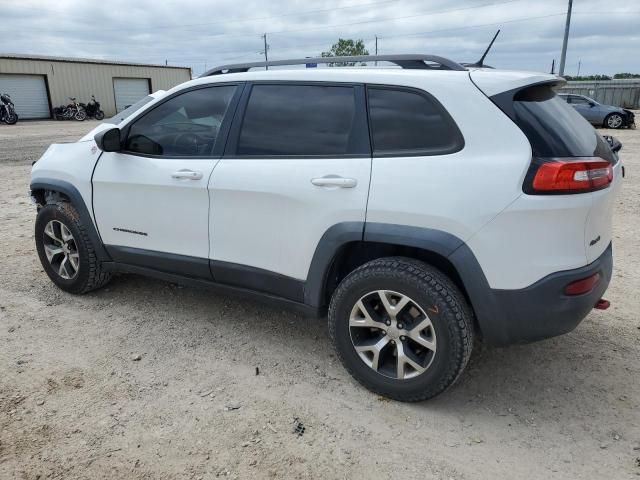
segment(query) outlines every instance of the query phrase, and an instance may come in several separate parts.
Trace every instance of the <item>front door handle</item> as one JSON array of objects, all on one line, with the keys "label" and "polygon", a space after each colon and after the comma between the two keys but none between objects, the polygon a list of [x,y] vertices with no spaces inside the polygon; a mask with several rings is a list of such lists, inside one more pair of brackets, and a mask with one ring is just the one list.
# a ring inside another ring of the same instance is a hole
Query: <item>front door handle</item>
[{"label": "front door handle", "polygon": [[355,187],[357,184],[357,180],[353,178],[348,178],[342,177],[335,175],[327,175],[327,176],[315,178],[311,178],[311,183],[316,186],[328,187],[351,188]]},{"label": "front door handle", "polygon": [[176,171],[171,174],[172,178],[177,179],[181,179],[200,180],[203,176],[202,172],[189,170],[187,169],[181,169],[183,170]]}]

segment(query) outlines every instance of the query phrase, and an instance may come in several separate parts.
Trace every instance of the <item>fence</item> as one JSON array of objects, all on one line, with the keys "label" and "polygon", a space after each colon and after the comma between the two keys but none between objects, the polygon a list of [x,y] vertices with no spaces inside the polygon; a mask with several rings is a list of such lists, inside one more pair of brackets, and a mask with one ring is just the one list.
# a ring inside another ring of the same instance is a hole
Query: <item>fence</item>
[{"label": "fence", "polygon": [[592,98],[598,102],[604,104],[617,106],[625,108],[640,109],[640,79],[629,79],[627,80],[591,81],[570,81],[563,87],[559,89],[563,93],[570,93],[584,95]]}]

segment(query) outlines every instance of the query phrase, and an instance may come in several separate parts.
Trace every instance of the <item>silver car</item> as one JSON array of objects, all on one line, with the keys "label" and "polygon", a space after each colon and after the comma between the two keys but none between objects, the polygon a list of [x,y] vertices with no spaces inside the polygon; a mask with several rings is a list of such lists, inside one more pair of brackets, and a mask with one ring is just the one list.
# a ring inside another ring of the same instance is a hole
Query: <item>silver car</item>
[{"label": "silver car", "polygon": [[624,127],[635,128],[635,122],[634,113],[628,110],[618,107],[601,104],[590,98],[582,95],[570,94],[559,94],[559,96],[572,106],[587,120],[595,126],[612,128],[616,129]]}]

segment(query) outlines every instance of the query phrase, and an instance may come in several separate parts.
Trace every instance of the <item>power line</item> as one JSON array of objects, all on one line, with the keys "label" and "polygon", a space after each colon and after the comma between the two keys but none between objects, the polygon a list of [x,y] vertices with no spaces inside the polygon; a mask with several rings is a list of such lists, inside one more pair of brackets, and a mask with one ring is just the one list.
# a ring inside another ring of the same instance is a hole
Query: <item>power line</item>
[{"label": "power line", "polygon": [[303,28],[269,32],[269,34],[278,34],[312,30],[365,24],[386,22],[398,20],[402,20],[434,15],[449,13],[487,7],[519,2],[524,0],[504,0],[499,2],[495,2],[452,9],[425,12],[409,15],[397,17],[391,17],[338,24],[324,25],[316,27],[307,27]]},{"label": "power line", "polygon": [[[350,9],[375,6],[392,3],[396,3],[403,0],[381,0],[372,2],[353,4],[320,9],[309,10],[290,12],[280,14],[260,17],[232,19],[228,19],[212,22],[193,24],[176,24],[156,25],[145,27],[136,27],[136,31],[140,31],[160,29],[176,29],[185,28],[202,27],[222,24],[226,25],[232,23],[242,23],[258,21],[264,21],[293,16],[301,16]],[[117,27],[119,28],[102,28],[101,31],[131,31],[131,28]]]},{"label": "power line", "polygon": [[[298,32],[303,31],[320,30],[338,27],[367,24],[409,19],[455,12],[514,3],[524,1],[522,0],[503,0],[501,1],[444,10],[428,11],[415,14],[396,17],[386,17],[382,19],[373,19],[354,22],[324,25],[312,26],[268,32],[268,34],[281,34]],[[245,37],[249,37],[261,35],[259,32],[249,33],[229,33],[222,32],[209,34],[200,35],[201,39],[205,38],[220,37],[230,38]],[[186,25],[175,25],[173,26],[156,26],[150,27],[146,30],[151,30],[170,28],[178,28],[189,27]],[[328,9],[332,11],[342,8],[354,8],[353,7],[343,7]],[[374,2],[377,3],[388,3],[393,0],[384,0],[384,2]],[[272,17],[264,17],[264,19],[277,18],[277,16]],[[136,28],[136,31],[141,30],[145,30],[144,28]],[[221,23],[231,23],[234,21],[229,21]],[[362,5],[374,5],[373,4],[359,4]],[[101,31],[106,31],[109,29],[101,29]],[[200,24],[196,26],[202,26],[206,24]],[[126,31],[132,31],[129,27]],[[101,42],[97,40],[93,42]]]},{"label": "power line", "polygon": [[379,36],[380,39],[389,38],[406,37],[421,36],[427,34],[459,30],[465,30],[469,28],[476,28],[488,26],[497,26],[509,23],[514,23],[524,21],[541,19],[554,17],[564,15],[566,12],[557,13],[539,16],[525,17],[517,19],[507,20],[498,22],[464,26],[465,27],[456,27],[441,29],[420,32]]},{"label": "power line", "polygon": [[[399,34],[383,35],[377,35],[378,40],[405,37],[414,37],[449,31],[457,31],[492,26],[497,26],[509,23],[515,23],[524,21],[535,20],[554,17],[564,15],[565,11],[547,15],[526,17],[498,22],[473,25],[467,25],[460,27],[455,27],[425,31]],[[276,49],[280,51],[312,47],[316,47],[327,46],[336,39],[311,43],[296,43],[296,45],[279,47]],[[233,50],[229,51],[208,52],[221,55],[228,55],[236,53],[240,54],[247,53],[253,53],[246,50]],[[364,41],[375,41],[375,37],[363,38]]]}]

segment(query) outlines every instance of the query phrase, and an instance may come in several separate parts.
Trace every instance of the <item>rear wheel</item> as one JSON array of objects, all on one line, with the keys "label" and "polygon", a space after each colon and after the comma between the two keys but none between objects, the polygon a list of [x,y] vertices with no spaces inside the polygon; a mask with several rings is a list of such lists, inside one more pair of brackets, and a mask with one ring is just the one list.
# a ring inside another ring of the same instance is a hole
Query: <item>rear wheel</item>
[{"label": "rear wheel", "polygon": [[102,287],[110,280],[110,274],[102,271],[102,267],[95,254],[95,250],[78,213],[72,205],[66,202],[57,202],[48,204],[41,208],[36,218],[35,231],[36,248],[42,265],[49,278],[61,289],[71,293],[84,293]]},{"label": "rear wheel", "polygon": [[472,314],[462,294],[446,276],[427,264],[409,258],[395,257],[375,260],[360,267],[346,277],[337,288],[332,298],[329,310],[329,327],[331,338],[342,363],[355,379],[374,392],[401,401],[419,401],[438,395],[453,384],[465,368],[471,353],[473,343]]},{"label": "rear wheel", "polygon": [[605,119],[605,124],[608,128],[617,129],[621,128],[623,125],[624,121],[622,115],[621,115],[617,113],[610,113]]},{"label": "rear wheel", "polygon": [[102,110],[98,110],[95,114],[95,119],[101,121],[99,120],[103,120],[105,116],[104,112]]}]

